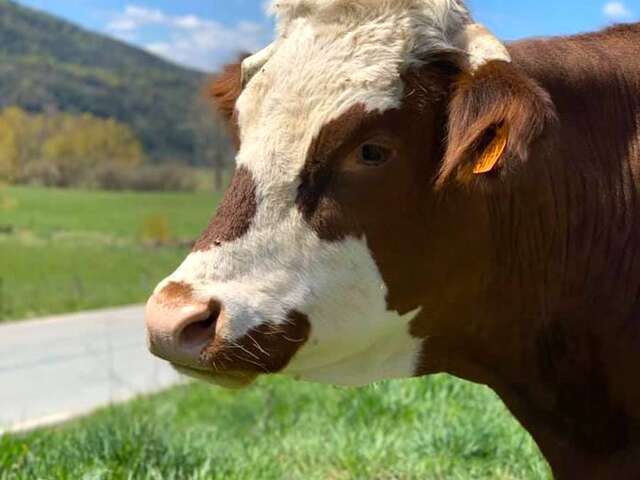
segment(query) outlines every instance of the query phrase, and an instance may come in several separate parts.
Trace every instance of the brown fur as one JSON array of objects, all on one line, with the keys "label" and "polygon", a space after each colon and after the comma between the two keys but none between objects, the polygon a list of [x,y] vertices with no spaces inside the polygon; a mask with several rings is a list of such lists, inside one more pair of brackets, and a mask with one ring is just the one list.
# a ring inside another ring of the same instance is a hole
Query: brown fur
[{"label": "brown fur", "polygon": [[[445,371],[492,387],[535,438],[558,478],[575,479],[640,478],[640,228],[640,25],[629,25],[577,37],[531,40],[510,45],[514,64],[489,63],[475,73],[453,78],[455,68],[443,69],[435,64],[405,75],[406,97],[400,110],[365,114],[359,106],[326,126],[310,148],[296,202],[308,223],[327,242],[364,234],[389,291],[388,309],[404,312],[423,307],[410,329],[414,336],[425,339],[416,375]],[[498,174],[472,175],[473,163],[490,140],[493,128],[503,122],[509,126],[509,141]],[[357,163],[357,147],[381,130],[393,140],[396,155],[389,164],[373,168]]]},{"label": "brown fur", "polygon": [[547,93],[533,80],[521,72],[514,65],[499,61],[494,61],[481,66],[475,73],[464,72],[458,79],[453,87],[453,95],[449,104],[448,139],[448,148],[437,181],[438,186],[442,186],[446,181],[455,176],[461,183],[468,183],[483,176],[474,175],[473,168],[485,148],[491,141],[498,127],[506,126],[508,131],[508,142],[506,150],[499,161],[498,168],[515,165],[526,160],[531,143],[543,130],[554,117],[553,105]]},{"label": "brown fur", "polygon": [[239,167],[236,171],[219,207],[216,214],[212,219],[210,223],[194,246],[194,251],[204,251],[227,242],[235,240],[243,236],[249,229],[257,210],[255,186],[251,173],[245,167]]},{"label": "brown fur", "polygon": [[[364,234],[389,290],[388,307],[403,313],[422,306],[422,312],[412,324],[412,334],[425,339],[423,357],[417,375],[445,371],[493,387],[538,442],[558,478],[640,478],[640,384],[636,381],[640,356],[640,232],[640,26],[628,26],[579,37],[522,42],[512,46],[513,65],[495,62],[454,81],[431,69],[406,77],[407,95],[401,110],[366,114],[358,106],[326,126],[312,145],[303,175],[297,203],[309,223],[325,241]],[[511,136],[498,175],[473,176],[471,170],[493,126],[506,122]],[[389,165],[373,168],[354,165],[354,151],[373,132],[382,130],[396,140],[397,157]],[[446,137],[445,122],[448,126],[448,141],[443,148],[439,140]],[[429,188],[435,178],[438,189]]]},{"label": "brown fur", "polygon": [[213,101],[220,115],[226,123],[233,141],[238,148],[239,146],[239,134],[235,109],[237,100],[242,91],[241,74],[241,62],[237,62],[224,67],[223,71],[213,79],[209,87],[209,94]]}]

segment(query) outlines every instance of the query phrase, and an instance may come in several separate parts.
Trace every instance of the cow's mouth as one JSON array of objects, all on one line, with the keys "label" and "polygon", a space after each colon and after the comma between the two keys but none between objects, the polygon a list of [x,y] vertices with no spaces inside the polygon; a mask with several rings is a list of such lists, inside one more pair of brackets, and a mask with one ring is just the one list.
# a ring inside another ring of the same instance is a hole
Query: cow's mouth
[{"label": "cow's mouth", "polygon": [[211,305],[191,305],[168,308],[152,297],[147,308],[147,332],[150,352],[171,363],[177,371],[187,376],[226,387],[235,389],[247,387],[260,375],[278,373],[285,369],[295,354],[308,340],[310,333],[310,324],[307,316],[296,311],[289,312],[286,317],[273,321],[263,321],[236,338],[228,334],[234,318],[228,318],[221,313],[211,316]]},{"label": "cow's mouth", "polygon": [[233,372],[226,372],[222,373],[188,367],[172,363],[173,368],[180,373],[186,376],[199,380],[214,384],[229,389],[237,389],[235,390],[246,388],[253,384],[257,377],[257,375],[253,374]]}]

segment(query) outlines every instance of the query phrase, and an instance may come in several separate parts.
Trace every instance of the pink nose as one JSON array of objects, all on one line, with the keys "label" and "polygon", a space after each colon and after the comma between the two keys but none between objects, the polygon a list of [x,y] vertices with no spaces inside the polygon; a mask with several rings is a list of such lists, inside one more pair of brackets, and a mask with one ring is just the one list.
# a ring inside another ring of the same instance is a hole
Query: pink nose
[{"label": "pink nose", "polygon": [[206,303],[194,301],[186,296],[177,296],[171,292],[176,290],[167,288],[151,296],[147,304],[145,315],[148,344],[150,352],[163,359],[179,365],[194,368],[200,368],[200,355],[202,351],[215,337],[216,324],[221,311],[221,306],[219,302],[213,301]]}]

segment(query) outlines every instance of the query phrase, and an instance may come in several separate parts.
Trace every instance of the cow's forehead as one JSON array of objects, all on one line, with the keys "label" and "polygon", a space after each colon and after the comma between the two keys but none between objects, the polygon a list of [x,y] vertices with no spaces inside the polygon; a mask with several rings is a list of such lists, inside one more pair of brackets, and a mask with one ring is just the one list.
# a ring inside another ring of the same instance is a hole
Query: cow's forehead
[{"label": "cow's forehead", "polygon": [[251,79],[237,103],[242,148],[237,162],[247,165],[257,178],[263,170],[278,170],[279,176],[293,178],[303,166],[308,148],[323,126],[358,104],[364,107],[363,111],[383,111],[399,107],[403,96],[401,72],[417,59],[416,54],[446,48],[448,33],[456,29],[448,23],[461,25],[463,21],[455,8],[458,3],[448,0],[395,0],[389,1],[353,0],[349,2],[334,0],[299,1],[276,1],[281,18],[274,53],[261,70]]},{"label": "cow's forehead", "polygon": [[358,30],[351,32],[318,32],[309,22],[300,22],[280,44],[278,50],[266,65],[251,81],[239,99],[237,108],[242,146],[251,149],[255,143],[262,149],[278,149],[276,161],[286,161],[290,168],[301,167],[305,150],[324,125],[358,103],[365,105],[367,109],[384,111],[397,106],[402,93],[399,71],[403,56],[404,42],[392,35],[391,28],[378,28],[374,37]]}]

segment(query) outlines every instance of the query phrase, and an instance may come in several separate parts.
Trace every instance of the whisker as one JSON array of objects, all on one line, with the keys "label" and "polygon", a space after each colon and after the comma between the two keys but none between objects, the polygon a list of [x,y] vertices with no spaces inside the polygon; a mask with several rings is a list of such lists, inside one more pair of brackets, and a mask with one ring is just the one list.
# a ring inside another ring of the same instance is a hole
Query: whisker
[{"label": "whisker", "polygon": [[271,356],[271,354],[262,348],[256,340],[248,333],[246,335],[255,345],[261,352],[267,356]]},{"label": "whisker", "polygon": [[246,362],[256,366],[262,370],[266,373],[270,373],[269,372],[266,366],[262,364],[249,359],[245,358],[241,356],[238,356],[238,359]]},{"label": "whisker", "polygon": [[246,353],[250,355],[256,359],[259,360],[260,357],[254,353],[249,350],[245,347],[240,344],[234,342],[234,344],[230,344],[229,347],[231,348],[235,348],[240,349]]}]

